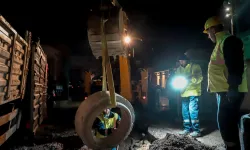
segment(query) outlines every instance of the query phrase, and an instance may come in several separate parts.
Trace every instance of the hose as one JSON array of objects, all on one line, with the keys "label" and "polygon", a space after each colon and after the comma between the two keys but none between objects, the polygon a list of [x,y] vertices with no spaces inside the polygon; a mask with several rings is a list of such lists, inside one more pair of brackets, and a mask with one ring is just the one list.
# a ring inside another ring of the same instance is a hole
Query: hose
[{"label": "hose", "polygon": [[240,138],[241,150],[245,150],[244,139],[244,130],[245,132],[244,126],[244,122],[246,119],[250,119],[250,114],[246,114],[247,115],[243,115],[241,118],[240,125]]}]

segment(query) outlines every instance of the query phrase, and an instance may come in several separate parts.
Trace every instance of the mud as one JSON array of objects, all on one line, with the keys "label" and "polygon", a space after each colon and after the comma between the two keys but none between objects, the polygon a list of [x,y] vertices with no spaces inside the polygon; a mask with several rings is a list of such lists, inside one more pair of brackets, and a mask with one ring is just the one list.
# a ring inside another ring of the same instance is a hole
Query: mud
[{"label": "mud", "polygon": [[215,147],[209,147],[194,139],[186,136],[179,136],[166,133],[168,134],[164,137],[166,138],[160,139],[155,141],[150,145],[149,150],[214,150],[217,148]]}]

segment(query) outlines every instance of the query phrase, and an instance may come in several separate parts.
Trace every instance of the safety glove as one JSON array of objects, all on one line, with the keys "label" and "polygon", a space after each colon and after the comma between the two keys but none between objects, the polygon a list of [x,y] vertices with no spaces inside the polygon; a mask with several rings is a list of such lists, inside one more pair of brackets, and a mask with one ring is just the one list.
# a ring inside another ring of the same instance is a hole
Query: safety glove
[{"label": "safety glove", "polygon": [[239,96],[238,86],[230,86],[227,94],[228,100],[229,102],[233,102],[237,100],[238,100]]}]

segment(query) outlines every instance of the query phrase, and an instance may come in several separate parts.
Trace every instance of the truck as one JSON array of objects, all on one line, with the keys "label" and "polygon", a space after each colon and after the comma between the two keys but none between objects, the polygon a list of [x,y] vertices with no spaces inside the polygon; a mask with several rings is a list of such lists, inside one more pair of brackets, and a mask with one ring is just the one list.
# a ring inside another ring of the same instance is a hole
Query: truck
[{"label": "truck", "polygon": [[48,66],[47,63],[47,57],[42,48],[39,41],[35,42],[31,41],[31,32],[27,31],[24,39],[18,33],[5,19],[1,14],[0,17],[0,146],[6,142],[11,136],[19,130],[23,130],[23,133],[31,133],[28,135],[35,135],[36,132],[39,126],[42,122],[46,115],[47,79]]}]

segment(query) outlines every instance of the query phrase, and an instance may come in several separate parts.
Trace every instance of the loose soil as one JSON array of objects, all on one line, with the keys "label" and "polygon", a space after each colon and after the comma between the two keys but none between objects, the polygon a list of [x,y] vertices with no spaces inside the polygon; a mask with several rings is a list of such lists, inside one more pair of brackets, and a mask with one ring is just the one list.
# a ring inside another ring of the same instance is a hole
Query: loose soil
[{"label": "loose soil", "polygon": [[192,138],[185,136],[180,136],[171,134],[167,134],[165,138],[161,139],[155,141],[150,145],[149,150],[214,150],[217,148],[215,147],[210,147],[206,146],[200,142]]}]

